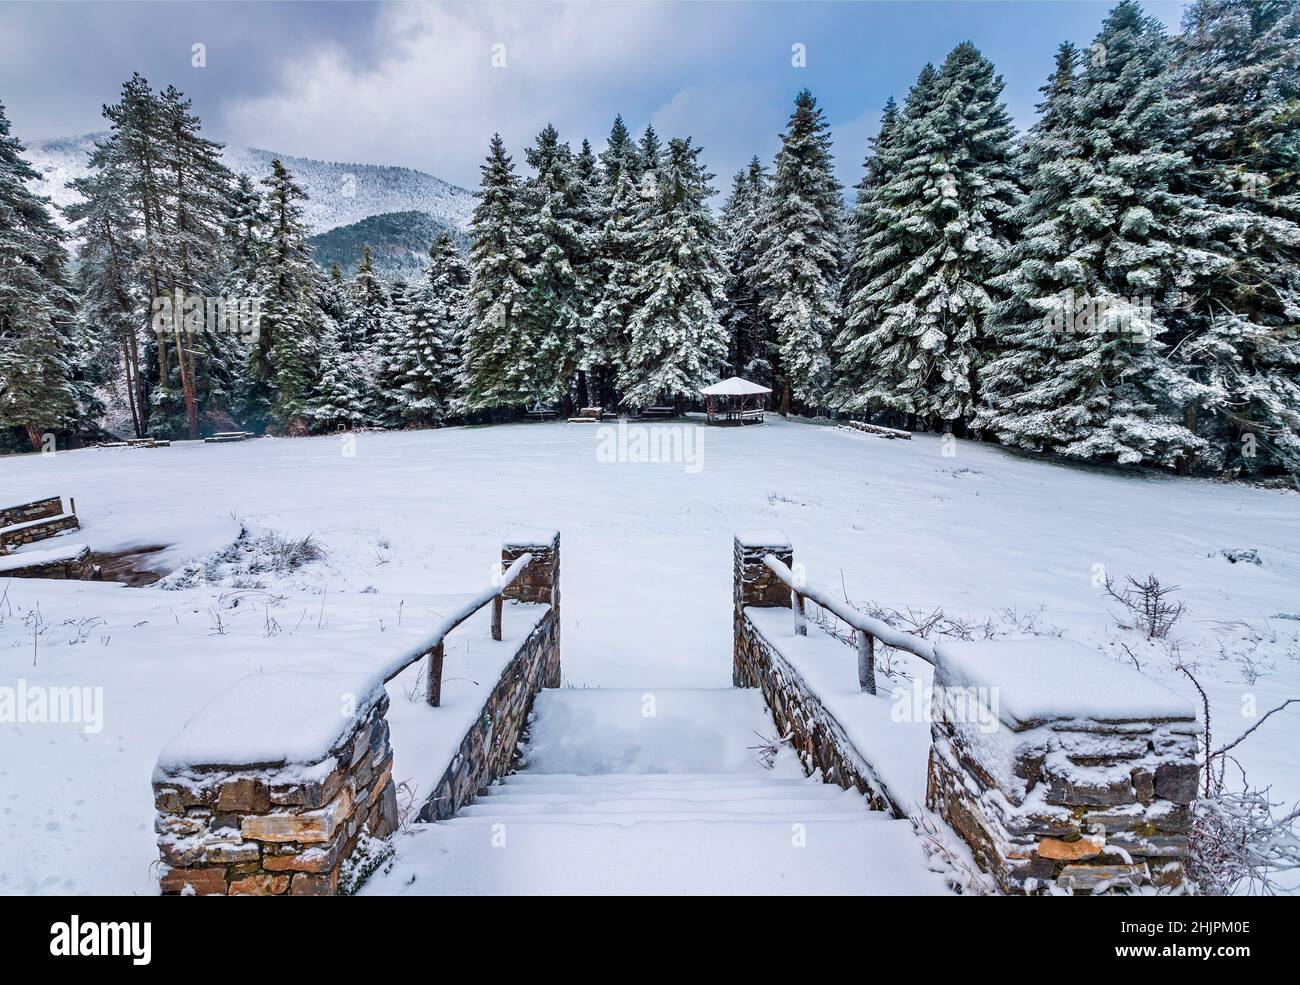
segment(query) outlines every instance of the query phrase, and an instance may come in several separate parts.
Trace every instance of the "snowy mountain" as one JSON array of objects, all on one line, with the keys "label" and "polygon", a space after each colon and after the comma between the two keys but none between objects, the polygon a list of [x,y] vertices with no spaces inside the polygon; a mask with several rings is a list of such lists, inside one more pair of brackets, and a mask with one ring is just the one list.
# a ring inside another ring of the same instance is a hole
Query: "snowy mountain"
[{"label": "snowy mountain", "polygon": [[371,246],[375,272],[384,280],[402,279],[409,282],[418,279],[428,265],[430,247],[441,233],[449,232],[462,250],[467,246],[463,229],[434,218],[424,211],[407,211],[370,216],[358,222],[340,226],[314,236],[310,240],[317,263],[325,269],[338,262],[345,275],[352,277],[361,258],[363,246]]},{"label": "snowy mountain", "polygon": [[[304,215],[309,227],[318,234],[384,213],[423,212],[438,228],[466,229],[475,202],[470,191],[414,169],[380,165],[317,161],[256,148],[227,146],[223,156],[228,167],[259,180],[270,172],[271,161],[278,156],[309,196]],[[86,173],[86,160],[95,140],[104,137],[105,133],[92,133],[29,143],[25,156],[45,176],[36,189],[63,207],[78,197],[65,184]]]}]

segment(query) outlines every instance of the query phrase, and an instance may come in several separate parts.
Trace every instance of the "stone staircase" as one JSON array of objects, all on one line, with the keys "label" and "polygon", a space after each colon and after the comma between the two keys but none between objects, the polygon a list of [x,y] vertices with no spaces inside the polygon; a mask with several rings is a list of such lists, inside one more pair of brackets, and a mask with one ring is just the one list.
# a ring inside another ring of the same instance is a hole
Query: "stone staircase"
[{"label": "stone staircase", "polygon": [[926,856],[910,824],[869,808],[862,794],[804,776],[792,752],[784,747],[767,768],[756,732],[772,729],[758,693],[738,690],[659,692],[655,717],[641,717],[635,691],[547,691],[538,699],[522,769],[493,784],[447,821],[415,824],[394,839],[396,858],[364,886],[364,894],[431,895],[556,894],[724,895],[945,893],[945,884],[928,866]]}]

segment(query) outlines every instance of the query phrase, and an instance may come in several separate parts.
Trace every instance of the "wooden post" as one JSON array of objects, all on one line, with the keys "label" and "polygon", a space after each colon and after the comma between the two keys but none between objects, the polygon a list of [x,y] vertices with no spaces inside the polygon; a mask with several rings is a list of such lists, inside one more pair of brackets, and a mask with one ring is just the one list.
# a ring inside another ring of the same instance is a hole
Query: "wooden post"
[{"label": "wooden post", "polygon": [[874,636],[862,630],[856,629],[858,657],[858,673],[861,691],[873,695],[877,693],[874,675]]},{"label": "wooden post", "polygon": [[804,598],[798,591],[791,589],[792,595],[794,618],[795,634],[799,636],[807,636],[807,630]]},{"label": "wooden post", "polygon": [[433,707],[440,707],[440,702],[444,657],[444,642],[439,642],[429,653],[427,672],[427,703]]},{"label": "wooden post", "polygon": [[502,638],[502,629],[503,599],[500,593],[494,597],[492,604],[491,631],[491,636],[494,641],[500,641]]}]

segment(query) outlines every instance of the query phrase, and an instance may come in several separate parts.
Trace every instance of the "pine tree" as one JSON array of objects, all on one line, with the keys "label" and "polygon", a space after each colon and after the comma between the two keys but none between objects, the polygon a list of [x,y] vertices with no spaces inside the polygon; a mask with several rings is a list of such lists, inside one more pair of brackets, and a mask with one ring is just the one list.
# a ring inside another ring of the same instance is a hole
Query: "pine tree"
[{"label": "pine tree", "polygon": [[720,228],[726,267],[724,286],[727,304],[723,321],[729,336],[728,362],[733,373],[760,384],[773,384],[770,350],[773,343],[763,314],[762,288],[758,282],[757,264],[760,258],[761,222],[765,211],[768,177],[759,159],[755,156],[746,168],[739,170],[734,177],[732,191],[721,213]]},{"label": "pine tree", "polygon": [[39,175],[22,156],[25,147],[11,134],[11,124],[0,104],[0,428],[23,428],[34,450],[41,450],[43,433],[60,429],[79,413],[75,382],[80,352],[70,319],[74,301],[68,286],[63,235],[51,217],[48,201],[31,193],[25,185]]},{"label": "pine tree", "polygon": [[383,357],[381,376],[385,401],[395,409],[399,422],[406,426],[427,427],[442,423],[453,411],[459,363],[459,337],[464,317],[469,280],[468,269],[450,236],[444,232],[432,246],[429,265],[421,282],[413,287],[399,321],[400,330],[390,334]]},{"label": "pine tree", "polygon": [[470,266],[472,275],[465,334],[464,387],[467,408],[473,410],[518,406],[534,398],[531,354],[518,312],[530,282],[525,250],[526,225],[520,183],[500,135],[494,133],[485,165],[481,165],[482,179],[470,229]]},{"label": "pine tree", "polygon": [[1211,465],[1252,470],[1280,465],[1300,477],[1300,245],[1300,54],[1300,6],[1291,0],[1258,3],[1241,0],[1199,0],[1185,11],[1175,81],[1179,118],[1187,123],[1182,143],[1190,157],[1187,188],[1207,201],[1213,219],[1190,230],[1189,245],[1231,258],[1224,266],[1203,265],[1178,310],[1176,358],[1198,385],[1184,409],[1184,423],[1209,440]]},{"label": "pine tree", "polygon": [[584,359],[579,345],[589,314],[588,254],[587,227],[589,219],[587,189],[580,177],[569,145],[561,142],[555,128],[548,123],[525,154],[535,174],[525,182],[523,196],[527,215],[525,246],[527,256],[529,288],[517,312],[521,333],[528,343],[527,390],[531,401],[550,403],[570,400],[570,384]]},{"label": "pine tree", "polygon": [[973,416],[978,398],[977,370],[993,300],[988,285],[1015,234],[1012,213],[1020,198],[1013,157],[1013,129],[1001,97],[1003,85],[992,64],[970,43],[962,43],[951,52],[940,70],[923,69],[893,133],[885,134],[866,182],[876,182],[863,207],[857,252],[849,278],[855,288],[838,342],[851,392],[841,386],[842,407],[849,410],[888,409],[950,428],[962,428]]},{"label": "pine tree", "polygon": [[883,259],[871,249],[871,237],[883,208],[877,192],[894,173],[896,143],[902,117],[894,98],[890,96],[883,107],[878,132],[870,141],[862,178],[856,186],[857,197],[848,221],[845,275],[840,290],[841,319],[833,350],[837,358],[835,379],[830,398],[832,404],[845,410],[860,411],[869,409],[863,398],[875,373],[874,356],[866,329],[875,313],[861,293],[883,264]]},{"label": "pine tree", "polygon": [[600,156],[600,184],[595,228],[591,232],[591,260],[590,273],[592,309],[583,333],[583,348],[594,379],[595,399],[603,406],[612,407],[618,405],[617,377],[623,365],[628,342],[627,326],[635,305],[635,278],[641,267],[642,239],[638,231],[642,211],[646,202],[640,191],[641,169],[636,147],[619,115],[613,123],[605,151]]},{"label": "pine tree", "polygon": [[618,382],[626,406],[643,407],[668,398],[679,403],[717,378],[717,370],[727,357],[726,332],[719,315],[725,304],[716,226],[706,203],[714,191],[710,184],[712,176],[698,160],[702,149],[691,146],[690,139],[673,138],[659,162],[654,195],[640,222],[644,246],[642,265],[635,282],[635,309],[628,323],[628,347]]},{"label": "pine tree", "polygon": [[302,203],[307,196],[278,158],[272,162],[272,174],[263,181],[268,221],[259,292],[263,300],[258,337],[252,349],[247,374],[246,414],[259,423],[268,422],[290,434],[306,429],[321,358],[321,340],[338,334],[316,302],[319,273],[313,262],[302,217]]},{"label": "pine tree", "polygon": [[330,322],[322,327],[318,357],[320,372],[303,407],[302,414],[311,430],[320,433],[358,429],[367,424],[370,387],[356,354],[344,348],[338,326]]},{"label": "pine tree", "polygon": [[1041,113],[1025,147],[1028,198],[1019,214],[1025,230],[994,285],[1006,293],[992,320],[998,354],[983,371],[985,409],[979,422],[1004,442],[1085,459],[1132,464],[1173,464],[1201,444],[1168,411],[1183,402],[1192,384],[1167,361],[1163,317],[1192,256],[1179,246],[1186,227],[1205,218],[1204,202],[1174,192],[1188,160],[1176,147],[1175,130],[1166,98],[1170,47],[1163,29],[1130,0],[1123,0],[1107,17],[1081,74],[1072,49],[1062,48]]},{"label": "pine tree", "polygon": [[841,187],[834,176],[829,128],[809,89],[799,92],[776,159],[771,185],[761,220],[762,230],[757,267],[761,297],[762,316],[770,322],[779,350],[781,369],[780,410],[788,414],[792,397],[809,407],[819,402],[830,380],[829,338],[838,314],[837,294],[842,256],[840,242],[842,219]]},{"label": "pine tree", "polygon": [[361,258],[351,284],[349,304],[349,320],[340,326],[340,346],[342,351],[358,356],[379,340],[390,318],[390,300],[374,269],[372,250],[368,245],[363,245]]}]

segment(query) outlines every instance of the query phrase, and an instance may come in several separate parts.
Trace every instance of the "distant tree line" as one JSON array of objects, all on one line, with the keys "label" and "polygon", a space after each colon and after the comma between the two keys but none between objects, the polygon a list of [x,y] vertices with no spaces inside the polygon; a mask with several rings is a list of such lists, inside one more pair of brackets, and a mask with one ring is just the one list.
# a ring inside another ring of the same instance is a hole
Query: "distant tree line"
[{"label": "distant tree line", "polygon": [[[1295,0],[1197,0],[1174,37],[1132,0],[1122,0],[1086,50],[1062,44],[1031,130],[1016,134],[995,67],[969,42],[922,70],[901,105],[887,101],[849,210],[834,174],[830,130],[811,92],[799,92],[771,166],[756,159],[736,174],[719,215],[709,207],[714,181],[690,137],[663,140],[650,125],[635,137],[618,117],[599,155],[585,139],[576,151],[548,124],[525,151],[522,174],[498,135],[490,140],[464,256],[447,236],[434,243],[424,275],[413,283],[381,283],[367,251],[351,280],[314,264],[302,218],[303,191],[278,161],[261,181],[228,172],[182,94],[133,77],[105,113],[112,127],[75,185],[76,275],[70,275],[64,235],[27,184],[34,176],[0,112],[0,425],[38,447],[43,433],[93,434],[110,385],[127,405],[137,434],[187,437],[230,425],[294,433],[506,419],[532,407],[685,405],[704,385],[734,373],[772,387],[781,413],[836,413],[917,429],[939,430],[1089,461],[1228,473],[1300,473],[1300,7]],[[239,333],[178,303],[159,312],[157,298],[241,298],[258,312],[256,333]]]}]

